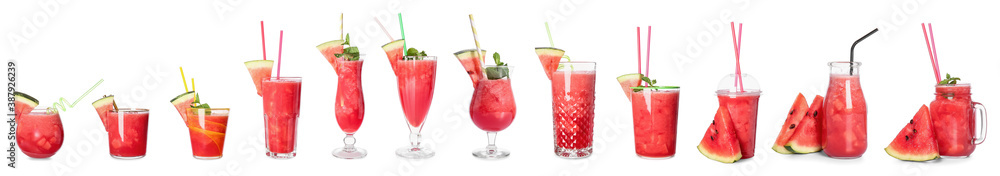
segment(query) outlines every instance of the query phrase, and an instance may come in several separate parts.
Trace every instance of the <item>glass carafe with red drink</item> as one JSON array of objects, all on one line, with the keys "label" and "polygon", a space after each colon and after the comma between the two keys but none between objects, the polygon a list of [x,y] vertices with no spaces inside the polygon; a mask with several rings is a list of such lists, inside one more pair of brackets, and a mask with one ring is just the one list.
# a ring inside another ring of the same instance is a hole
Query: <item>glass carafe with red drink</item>
[{"label": "glass carafe with red drink", "polygon": [[368,154],[365,149],[354,147],[356,140],[354,135],[358,130],[364,118],[365,108],[361,79],[362,67],[364,60],[360,57],[356,60],[341,60],[336,68],[338,77],[335,107],[336,117],[339,127],[348,135],[344,138],[345,146],[334,150],[332,155],[338,158],[349,159],[358,159],[363,158]]},{"label": "glass carafe with red drink", "polygon": [[516,107],[509,77],[509,66],[489,66],[485,68],[486,77],[480,79],[474,91],[470,106],[470,115],[473,123],[479,128],[487,132],[489,145],[486,147],[474,150],[472,154],[476,157],[486,159],[500,159],[505,158],[510,155],[509,151],[496,147],[495,142],[497,133],[507,128],[512,122],[516,113]]},{"label": "glass carafe with red drink", "polygon": [[935,99],[930,105],[930,111],[938,144],[938,148],[941,156],[948,158],[965,158],[972,154],[976,146],[980,144],[985,140],[986,134],[986,111],[984,106],[977,102],[971,101],[971,88],[970,84],[940,84],[935,86],[936,91],[935,95]]},{"label": "glass carafe with red drink", "polygon": [[867,109],[865,100],[860,83],[860,62],[829,62],[830,72],[829,85],[824,103],[823,109],[824,117],[823,122],[824,126],[823,130],[824,146],[823,152],[830,157],[848,159],[861,157],[866,150],[867,146]]},{"label": "glass carafe with red drink", "polygon": [[64,138],[63,126],[58,111],[54,108],[36,108],[27,113],[16,115],[15,120],[17,124],[16,134],[16,139],[19,149],[26,155],[32,158],[48,158],[52,156],[61,148]]}]

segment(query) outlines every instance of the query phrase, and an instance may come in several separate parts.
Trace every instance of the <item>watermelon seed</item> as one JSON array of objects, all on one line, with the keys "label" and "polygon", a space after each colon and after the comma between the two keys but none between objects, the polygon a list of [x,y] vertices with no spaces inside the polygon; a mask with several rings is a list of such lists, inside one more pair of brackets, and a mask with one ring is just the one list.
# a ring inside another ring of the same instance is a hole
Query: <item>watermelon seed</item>
[{"label": "watermelon seed", "polygon": [[717,130],[713,130],[715,134],[718,134],[718,131]]},{"label": "watermelon seed", "polygon": [[713,119],[712,124],[713,125],[715,125],[715,121]]},{"label": "watermelon seed", "polygon": [[795,111],[796,110],[791,110],[789,113],[789,115],[792,115]]},{"label": "watermelon seed", "polygon": [[911,138],[908,136],[909,135],[905,136],[905,140],[907,141]]},{"label": "watermelon seed", "polygon": [[909,123],[912,124],[915,122],[911,119]]},{"label": "watermelon seed", "polygon": [[918,131],[915,129],[913,129],[913,133],[916,133]]},{"label": "watermelon seed", "polygon": [[710,138],[713,142],[714,140],[714,136],[710,136]]},{"label": "watermelon seed", "polygon": [[791,124],[789,128],[790,129],[794,129],[796,126],[796,124]]},{"label": "watermelon seed", "polygon": [[813,117],[817,117],[818,115],[818,111],[814,111],[813,116]]}]

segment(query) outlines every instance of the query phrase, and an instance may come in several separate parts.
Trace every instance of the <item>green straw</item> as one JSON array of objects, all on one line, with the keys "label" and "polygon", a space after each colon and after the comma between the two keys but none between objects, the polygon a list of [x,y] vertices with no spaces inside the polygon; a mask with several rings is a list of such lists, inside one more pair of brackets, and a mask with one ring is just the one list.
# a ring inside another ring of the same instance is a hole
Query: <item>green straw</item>
[{"label": "green straw", "polygon": [[398,13],[398,17],[399,21],[400,30],[402,38],[404,41],[404,54],[407,47],[405,39],[405,34],[403,26],[403,21],[401,13]]},{"label": "green straw", "polygon": [[554,49],[554,44],[551,34],[550,30],[549,25],[546,21],[545,23],[546,31],[547,33],[550,45],[550,47],[553,47]]}]

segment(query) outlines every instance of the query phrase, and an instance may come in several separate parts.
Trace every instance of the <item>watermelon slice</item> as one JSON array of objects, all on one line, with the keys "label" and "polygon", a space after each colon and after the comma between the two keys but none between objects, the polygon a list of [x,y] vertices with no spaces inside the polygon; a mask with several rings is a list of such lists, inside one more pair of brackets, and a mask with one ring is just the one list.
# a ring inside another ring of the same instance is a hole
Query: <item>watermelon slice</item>
[{"label": "watermelon slice", "polygon": [[187,122],[187,112],[191,105],[196,99],[197,95],[194,91],[190,91],[179,95],[174,98],[170,101],[179,113],[181,116],[183,121]]},{"label": "watermelon slice", "polygon": [[38,100],[24,93],[15,91],[13,94],[14,98],[14,105],[15,119],[17,119],[21,114],[28,113],[32,110],[37,106],[38,106],[39,102]]},{"label": "watermelon slice", "polygon": [[794,131],[794,133],[784,146],[786,150],[795,153],[800,153],[800,154],[817,152],[821,150],[821,144],[819,132],[820,128],[818,121],[822,118],[823,114],[822,110],[824,97],[817,95],[814,99],[809,109]]},{"label": "watermelon slice", "polygon": [[735,129],[728,109],[724,106],[720,106],[716,114],[712,123],[708,128],[701,142],[697,147],[703,155],[710,159],[725,163],[732,163],[738,161],[742,156],[740,145],[737,139]]},{"label": "watermelon slice", "polygon": [[784,145],[785,146],[793,134],[797,127],[809,108],[808,103],[803,95],[799,93],[790,109],[787,117],[776,141],[772,148],[775,151],[782,154],[791,154],[792,152],[785,149]]},{"label": "watermelon slice", "polygon": [[912,161],[924,161],[933,160],[939,158],[938,146],[933,129],[932,130],[933,123],[930,119],[929,111],[927,106],[923,105],[908,124],[903,128],[885,150],[889,155],[901,160]]},{"label": "watermelon slice", "polygon": [[272,60],[253,60],[245,62],[245,64],[256,87],[258,95],[262,96],[261,87],[261,83],[263,78],[271,77],[272,68],[274,61]]},{"label": "watermelon slice", "polygon": [[405,40],[403,39],[399,39],[386,44],[382,46],[382,47],[386,54],[392,69],[393,69],[394,73],[396,72],[397,61],[402,60],[404,55],[404,44]]},{"label": "watermelon slice", "polygon": [[[480,59],[483,57],[479,57],[475,49],[468,49],[464,50],[454,53],[454,54],[458,59],[463,66],[465,70],[469,75],[473,83],[474,88],[477,86],[480,79],[484,77],[483,68]],[[481,53],[486,53],[486,50],[480,50]]]},{"label": "watermelon slice", "polygon": [[104,126],[107,131],[108,124],[107,113],[108,112],[116,109],[116,107],[113,95],[109,95],[101,98],[92,103],[95,109],[98,114],[103,126]]},{"label": "watermelon slice", "polygon": [[640,86],[642,81],[641,79],[643,75],[639,73],[630,73],[632,74],[627,74],[617,77],[617,80],[626,96],[631,102],[631,100],[630,96],[633,91],[631,87],[636,87]]},{"label": "watermelon slice", "polygon": [[557,70],[559,63],[565,53],[564,50],[552,47],[535,47],[535,51],[538,56],[544,70],[549,79],[551,80],[552,74],[554,72]]},{"label": "watermelon slice", "polygon": [[344,45],[343,44],[347,41],[343,40],[332,40],[334,41],[329,41],[321,44],[316,47],[331,65],[336,72],[339,67],[339,61],[342,60],[335,55],[339,54],[343,54]]}]

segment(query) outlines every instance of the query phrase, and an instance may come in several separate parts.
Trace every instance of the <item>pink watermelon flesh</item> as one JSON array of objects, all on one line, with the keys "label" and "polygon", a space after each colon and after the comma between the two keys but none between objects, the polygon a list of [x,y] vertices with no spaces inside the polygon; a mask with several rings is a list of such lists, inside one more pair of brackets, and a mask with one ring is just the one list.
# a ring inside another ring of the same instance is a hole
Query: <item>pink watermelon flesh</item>
[{"label": "pink watermelon flesh", "polygon": [[900,131],[896,137],[885,150],[889,155],[901,160],[914,161],[925,161],[939,158],[938,144],[934,136],[934,132],[932,129],[933,123],[930,119],[928,107],[924,104],[920,109],[904,128]]},{"label": "pink watermelon flesh", "polygon": [[[110,96],[99,99],[93,103],[95,109],[98,114],[100,119],[106,130],[108,125],[107,122],[108,122],[107,117],[107,112],[114,110],[115,107],[114,103],[113,96]],[[102,100],[106,100],[105,101],[109,100],[112,102],[108,103],[106,102],[100,103]]]},{"label": "pink watermelon flesh", "polygon": [[633,91],[634,90],[630,87],[637,87],[641,85],[641,79],[643,75],[642,75],[638,73],[634,73],[630,74],[622,75],[616,78],[620,85],[623,91],[628,99],[631,100],[630,96]]},{"label": "pink watermelon flesh", "polygon": [[261,83],[263,78],[271,77],[273,61],[267,64],[268,60],[256,60],[252,61],[245,62],[246,65],[256,89],[259,96],[263,96],[262,95]]},{"label": "pink watermelon flesh", "polygon": [[803,95],[799,93],[793,103],[793,104],[788,113],[788,115],[782,127],[778,137],[772,148],[774,150],[779,153],[785,154],[789,154],[793,152],[791,152],[784,148],[788,141],[794,133],[794,132],[809,108],[808,103]]},{"label": "pink watermelon flesh", "polygon": [[319,48],[321,52],[328,62],[329,62],[336,72],[339,65],[340,58],[336,57],[337,54],[342,54],[343,52],[343,45],[334,45],[336,46],[332,46],[323,48]]},{"label": "pink watermelon flesh", "polygon": [[[560,61],[564,55],[564,51],[560,49],[547,47],[536,47],[536,53],[538,56],[544,70],[548,78],[551,80],[552,75],[557,69]],[[546,52],[550,50],[552,52]]]},{"label": "pink watermelon flesh", "polygon": [[724,106],[720,106],[711,124],[707,130],[701,142],[698,146],[699,151],[704,155],[710,159],[725,163],[732,163],[742,158],[742,154],[738,140],[736,136],[736,132],[728,109]]},{"label": "pink watermelon flesh", "polygon": [[814,99],[809,109],[804,116],[795,130],[794,133],[788,141],[788,143],[784,145],[786,149],[794,153],[811,153],[821,150],[820,136],[819,132],[820,132],[819,120],[822,119],[823,114],[822,110],[824,97],[817,95]]},{"label": "pink watermelon flesh", "polygon": [[394,73],[399,73],[395,70],[397,70],[397,63],[398,61],[403,59],[404,53],[404,47],[403,43],[406,40],[400,39],[386,44],[382,46],[382,47],[386,54],[392,69]]},{"label": "pink watermelon flesh", "polygon": [[[473,83],[474,89],[478,84],[478,82],[484,77],[483,68],[480,59],[482,57],[476,57],[479,55],[475,51],[475,49],[471,49],[467,50],[460,51],[455,53],[455,55],[458,59],[469,76]],[[479,51],[485,55],[485,50]]]}]

